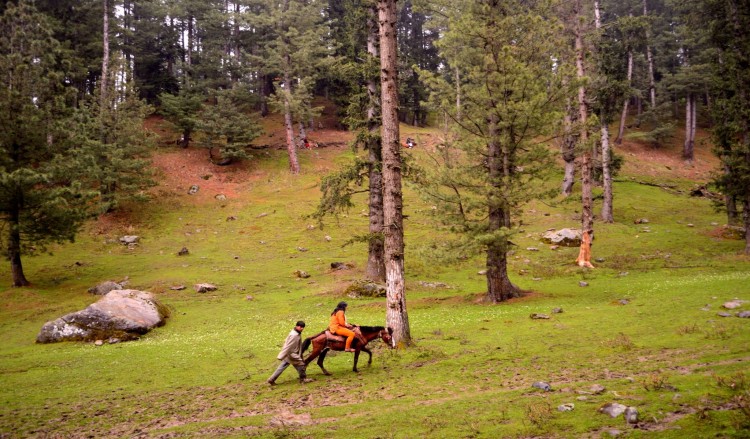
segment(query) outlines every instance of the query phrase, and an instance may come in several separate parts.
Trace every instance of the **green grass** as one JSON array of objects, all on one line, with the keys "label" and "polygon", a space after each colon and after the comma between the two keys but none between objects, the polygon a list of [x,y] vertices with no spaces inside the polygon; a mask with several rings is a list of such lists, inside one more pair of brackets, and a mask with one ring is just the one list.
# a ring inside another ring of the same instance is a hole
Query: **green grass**
[{"label": "green grass", "polygon": [[[565,437],[604,437],[614,428],[628,437],[750,437],[748,411],[750,320],[716,316],[722,303],[735,297],[750,301],[750,263],[740,253],[745,243],[714,238],[710,232],[725,220],[704,200],[620,178],[615,187],[615,224],[595,223],[594,271],[575,267],[576,248],[551,250],[538,239],[549,228],[576,227],[577,198],[524,207],[524,231],[513,240],[519,245],[510,257],[512,280],[532,294],[512,302],[489,306],[478,301],[485,288],[481,256],[451,266],[430,258],[429,244],[442,238],[424,214],[428,209],[410,189],[405,196],[407,255],[407,304],[415,347],[392,352],[377,342],[372,366],[353,374],[351,355],[331,354],[325,363],[334,376],[324,377],[314,363],[307,369],[314,382],[303,386],[296,383],[294,371],[287,371],[272,390],[264,382],[276,366],[275,355],[295,320],[305,319],[309,335],[322,329],[347,284],[361,278],[367,252],[363,244],[342,246],[348,239],[367,230],[365,198],[347,215],[321,229],[308,227],[319,193],[316,173],[288,176],[283,151],[273,151],[257,160],[265,176],[243,184],[237,198],[194,205],[189,196],[164,194],[146,206],[134,206],[122,227],[102,232],[93,224],[72,244],[55,247],[53,253],[23,260],[33,287],[0,290],[0,437],[257,437],[266,438]],[[35,336],[44,322],[84,307],[95,299],[85,289],[103,280],[127,278],[130,287],[152,291],[173,311],[168,323],[135,342],[96,347],[89,343],[34,344]],[[349,300],[349,320],[368,325],[384,324],[385,306],[383,299]],[[642,421],[639,430],[597,412],[608,401],[638,407]],[[141,245],[130,251],[115,240],[125,233],[142,235]],[[214,282],[219,290],[200,295],[190,288],[197,282]],[[355,271],[329,273],[333,261],[353,262]],[[534,381],[548,381],[555,391],[544,393],[530,387]],[[450,288],[424,288],[418,281],[445,282]],[[607,387],[602,395],[585,394],[594,383]],[[324,159],[340,163],[346,157],[326,150]],[[313,167],[313,157],[302,153],[303,170]],[[530,313],[550,314],[551,320],[530,320]],[[556,411],[562,403],[575,403],[573,412]],[[313,276],[299,280],[292,273],[300,268]],[[190,256],[175,255],[182,246],[189,247]],[[189,287],[182,292],[168,289],[177,283]],[[11,284],[5,269],[0,284]],[[632,222],[643,217],[650,219],[646,225]],[[556,306],[565,312],[551,315]]]}]

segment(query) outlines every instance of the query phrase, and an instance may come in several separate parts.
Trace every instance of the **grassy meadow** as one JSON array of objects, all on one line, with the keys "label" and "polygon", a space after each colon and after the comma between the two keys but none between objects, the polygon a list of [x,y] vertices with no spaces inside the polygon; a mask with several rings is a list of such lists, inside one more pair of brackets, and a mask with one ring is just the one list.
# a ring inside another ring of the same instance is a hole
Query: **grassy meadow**
[{"label": "grassy meadow", "polygon": [[[523,298],[492,306],[481,302],[485,286],[483,257],[447,265],[430,257],[429,246],[442,238],[427,216],[429,209],[408,185],[405,189],[407,304],[414,347],[392,351],[376,340],[372,365],[366,368],[366,354],[360,358],[360,374],[351,372],[353,355],[332,352],[325,363],[332,376],[324,376],[313,362],[307,370],[314,382],[301,385],[290,367],[272,389],[264,382],[278,364],[274,357],[296,319],[307,321],[306,336],[322,330],[338,300],[349,301],[348,320],[362,325],[384,325],[385,299],[348,299],[342,291],[363,276],[367,248],[363,244],[343,245],[354,236],[367,232],[366,199],[361,195],[354,210],[319,229],[309,217],[318,202],[320,177],[351,157],[347,147],[300,151],[303,174],[289,176],[283,149],[260,151],[251,163],[229,168],[180,168],[175,175],[164,175],[151,203],[127,207],[126,212],[90,223],[74,243],[52,247],[52,253],[23,259],[31,288],[10,288],[9,266],[0,272],[0,438],[32,437],[195,438],[517,438],[646,437],[653,438],[750,437],[750,319],[717,316],[723,303],[735,298],[747,301],[739,310],[750,310],[750,262],[741,253],[745,242],[720,237],[717,232],[727,219],[707,199],[688,196],[696,181],[638,155],[624,154],[626,164],[615,185],[615,224],[595,223],[594,270],[574,266],[578,248],[552,249],[538,239],[549,228],[578,227],[579,198],[530,203],[523,211],[524,231],[516,237],[509,269],[513,282],[531,292]],[[34,344],[43,323],[82,308],[96,300],[86,289],[104,280],[126,280],[129,288],[151,291],[173,311],[168,323],[134,342],[97,346],[91,343]],[[597,411],[610,401],[637,408],[640,422],[634,426]],[[192,285],[207,281],[220,287],[214,293],[196,294]],[[140,244],[131,250],[117,241],[123,235],[141,235]],[[331,272],[330,262],[352,262],[354,269]],[[402,137],[412,134],[425,140],[432,133],[405,128]],[[190,184],[209,185],[195,196],[186,194]],[[551,393],[531,387],[537,380],[551,384]],[[549,314],[549,320],[531,320],[531,313]],[[293,271],[306,270],[312,277],[300,280]],[[187,151],[166,149],[159,153],[179,156]],[[418,148],[409,151],[418,162],[424,152]],[[557,411],[565,403],[575,404],[573,411]],[[231,187],[225,201],[213,196]],[[596,383],[606,389],[597,395],[590,390]],[[189,256],[176,256],[183,246],[190,250]]]}]

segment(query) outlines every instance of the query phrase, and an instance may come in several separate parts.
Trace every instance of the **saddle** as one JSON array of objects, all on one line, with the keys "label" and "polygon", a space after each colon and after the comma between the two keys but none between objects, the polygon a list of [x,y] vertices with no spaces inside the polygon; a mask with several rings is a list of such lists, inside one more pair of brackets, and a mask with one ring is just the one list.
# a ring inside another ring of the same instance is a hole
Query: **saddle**
[{"label": "saddle", "polygon": [[[325,330],[326,340],[329,345],[332,343],[338,342],[345,343],[346,337],[334,334],[329,331],[331,330]],[[367,342],[364,338],[358,326],[353,327],[353,331],[355,334],[355,339],[361,343],[361,347],[367,344]]]}]

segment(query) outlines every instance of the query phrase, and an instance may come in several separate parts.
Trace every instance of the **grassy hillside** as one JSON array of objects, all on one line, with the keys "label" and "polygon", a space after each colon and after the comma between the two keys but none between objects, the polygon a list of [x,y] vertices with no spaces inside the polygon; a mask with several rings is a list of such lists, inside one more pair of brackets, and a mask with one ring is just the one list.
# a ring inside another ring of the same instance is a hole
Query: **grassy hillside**
[{"label": "grassy hillside", "polygon": [[[276,367],[275,355],[296,319],[309,323],[303,337],[321,331],[345,287],[362,277],[367,252],[363,244],[342,245],[367,227],[365,198],[347,215],[319,230],[308,217],[318,203],[320,178],[351,157],[346,146],[300,151],[303,175],[289,176],[279,134],[260,139],[271,148],[256,151],[253,162],[219,168],[207,163],[205,151],[162,149],[155,158],[161,181],[152,202],[91,223],[75,243],[54,248],[53,254],[24,259],[29,288],[11,289],[8,269],[0,273],[0,437],[261,437],[265,438],[568,437],[708,437],[750,437],[750,319],[717,316],[724,302],[736,298],[748,301],[740,310],[750,309],[750,263],[740,253],[745,243],[719,236],[726,217],[714,211],[708,199],[689,197],[689,188],[706,180],[715,163],[702,143],[694,167],[683,166],[675,149],[657,150],[631,143],[617,150],[627,162],[615,185],[615,224],[596,223],[595,271],[573,266],[577,248],[552,250],[538,239],[547,228],[577,227],[578,198],[527,205],[523,212],[525,229],[511,258],[512,281],[532,292],[524,298],[493,306],[480,302],[485,285],[482,257],[447,266],[430,257],[429,244],[441,239],[425,214],[429,210],[408,187],[405,195],[407,258],[407,303],[415,347],[391,351],[377,341],[373,365],[353,374],[351,354],[330,354],[325,364],[333,376],[323,376],[314,363],[307,370],[314,383],[298,385],[294,371],[289,369],[272,389],[264,382]],[[154,292],[173,312],[167,324],[136,341],[97,347],[88,343],[34,344],[36,335],[44,322],[87,306],[96,299],[85,291],[100,281],[128,279],[128,287]],[[383,299],[348,299],[348,320],[365,325],[384,325]],[[609,401],[638,408],[641,420],[635,427],[597,411]],[[416,135],[422,147],[409,151],[418,161],[437,133],[405,127],[402,136]],[[325,131],[310,135],[313,140],[332,145],[347,141],[347,132]],[[131,250],[117,242],[125,234],[141,235],[141,243]],[[191,287],[202,281],[220,286],[214,293],[198,294]],[[330,262],[353,262],[353,270],[331,272]],[[554,390],[546,393],[531,387],[536,380],[548,382]],[[550,320],[530,320],[530,313],[550,314]],[[297,279],[294,270],[308,271],[310,279]],[[558,405],[574,403],[573,411],[559,412]],[[197,195],[186,194],[192,184],[201,186]],[[606,389],[598,395],[590,391],[596,383]],[[176,256],[183,245],[189,249],[189,256]]]}]

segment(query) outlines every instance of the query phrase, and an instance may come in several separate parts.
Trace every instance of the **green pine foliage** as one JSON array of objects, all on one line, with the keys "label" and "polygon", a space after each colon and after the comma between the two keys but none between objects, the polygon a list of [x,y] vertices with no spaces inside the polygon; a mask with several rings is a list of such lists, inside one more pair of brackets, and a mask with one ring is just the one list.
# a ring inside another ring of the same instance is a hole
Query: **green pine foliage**
[{"label": "green pine foliage", "polygon": [[26,2],[21,2],[16,6],[8,7],[0,19],[0,134],[0,209],[3,233],[1,238],[11,262],[15,286],[27,284],[21,265],[21,252],[43,251],[50,242],[72,241],[86,216],[91,193],[81,186],[80,173],[71,172],[71,163],[80,163],[83,159],[66,139],[67,122],[71,112],[76,90],[66,84],[66,68],[70,66],[58,42],[53,38],[47,19]]},{"label": "green pine foliage", "polygon": [[110,86],[107,105],[102,108],[98,93],[88,98],[76,110],[69,132],[71,146],[77,150],[80,158],[88,161],[79,160],[72,165],[82,167],[80,171],[93,187],[97,187],[99,192],[98,205],[98,212],[109,212],[115,210],[125,201],[143,201],[148,198],[144,190],[156,184],[151,177],[148,156],[155,146],[155,136],[149,131],[143,129],[143,120],[152,113],[153,108],[140,99],[131,87],[124,87],[118,90]]},{"label": "green pine foliage", "polygon": [[160,106],[159,111],[174,128],[182,134],[178,144],[183,147],[188,147],[193,133],[198,123],[199,117],[199,113],[202,107],[203,97],[192,89],[188,87],[182,87],[178,94],[162,94],[159,96]]},{"label": "green pine foliage", "polygon": [[201,134],[199,145],[208,149],[209,159],[214,160],[213,151],[215,147],[218,151],[219,157],[215,160],[222,164],[228,164],[234,161],[250,158],[247,149],[252,141],[261,134],[261,129],[253,117],[248,114],[242,103],[242,99],[247,93],[241,89],[217,93],[215,97],[215,103],[208,103],[203,105],[203,109],[196,127]]},{"label": "green pine foliage", "polygon": [[[492,246],[499,246],[507,252],[512,246],[510,240],[521,224],[519,205],[550,194],[541,183],[552,169],[550,152],[536,139],[549,130],[561,116],[561,103],[566,91],[562,84],[562,76],[552,68],[559,42],[555,39],[560,25],[549,15],[545,16],[544,2],[534,2],[536,7],[530,10],[520,2],[489,2],[471,1],[458,4],[450,12],[447,31],[438,46],[450,67],[460,69],[462,105],[459,116],[456,106],[456,85],[446,78],[423,71],[423,75],[432,91],[431,102],[453,121],[436,153],[431,156],[432,166],[424,168],[419,183],[422,195],[434,206],[435,219],[448,230],[456,234],[458,241],[447,247],[449,254],[470,254],[486,250]],[[510,227],[492,225],[487,213],[494,209],[501,209],[513,218]],[[502,156],[491,158],[490,142],[499,142]],[[491,172],[489,160],[502,161],[499,175]],[[497,133],[490,133],[488,120],[494,117],[497,121]]]}]

